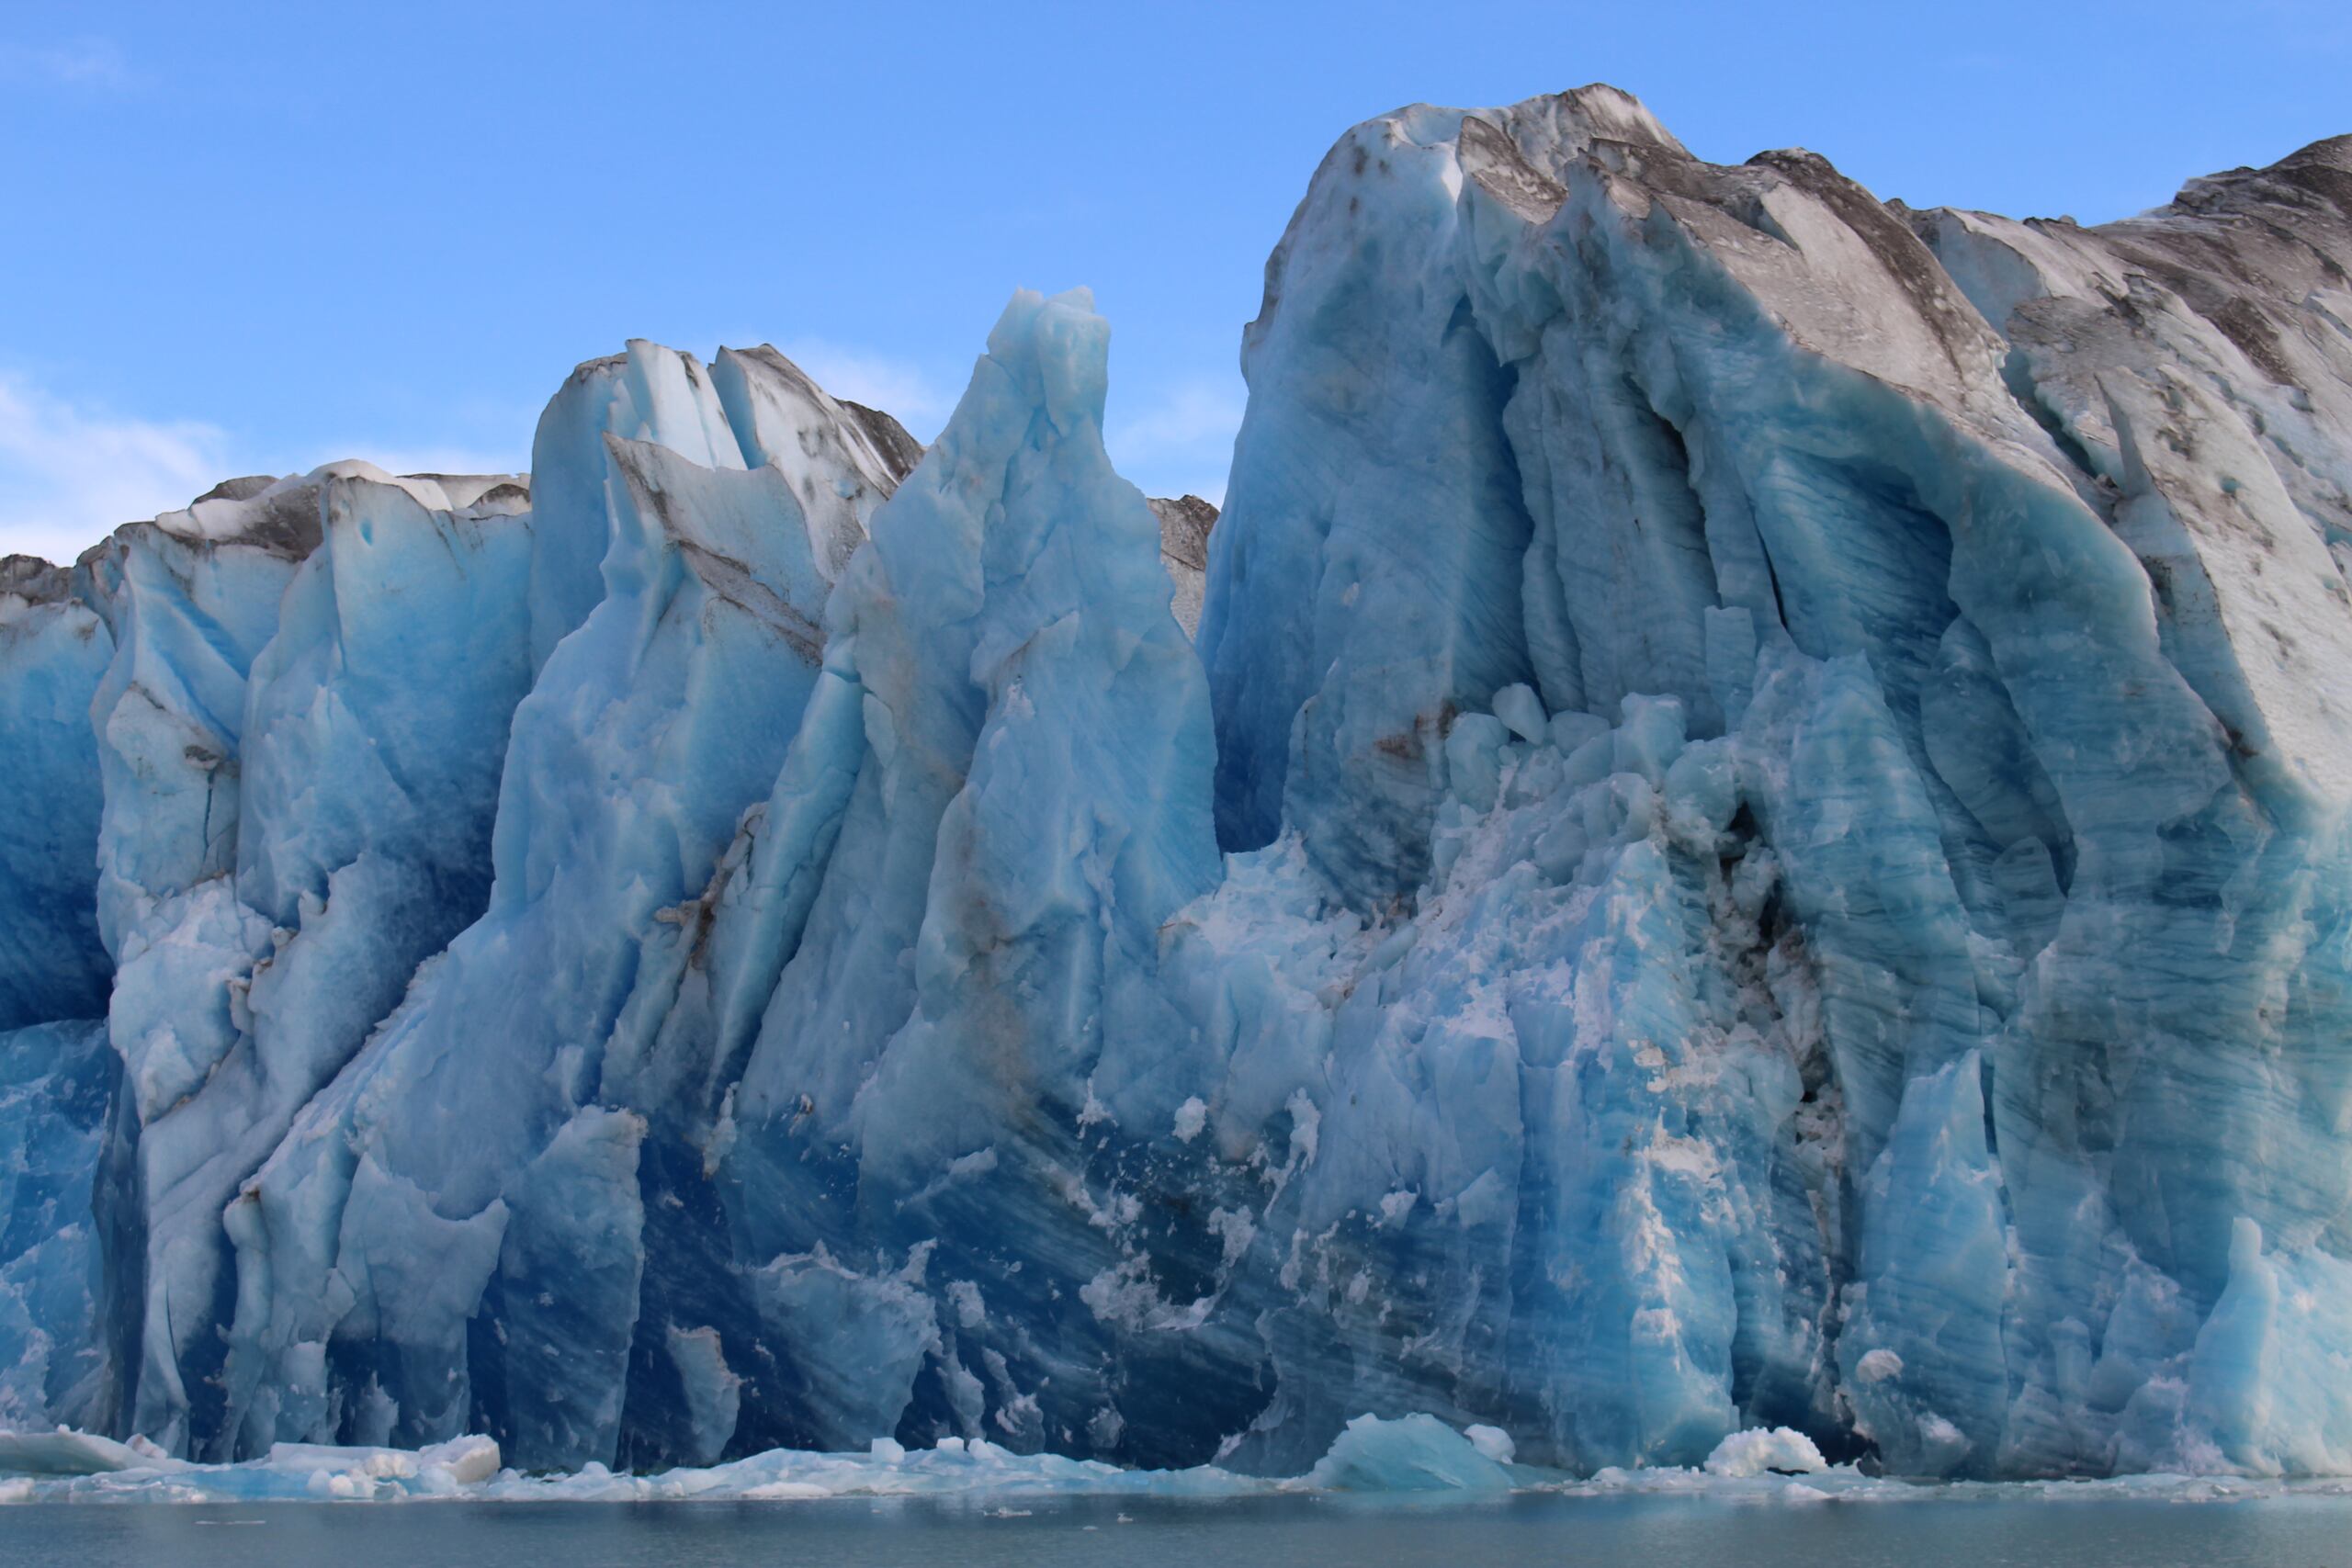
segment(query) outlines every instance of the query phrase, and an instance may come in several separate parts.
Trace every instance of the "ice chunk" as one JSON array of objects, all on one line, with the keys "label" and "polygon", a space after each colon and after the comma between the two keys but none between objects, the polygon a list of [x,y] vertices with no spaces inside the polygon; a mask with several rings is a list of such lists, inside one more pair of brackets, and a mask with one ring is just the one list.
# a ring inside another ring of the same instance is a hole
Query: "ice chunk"
[{"label": "ice chunk", "polygon": [[0,1429],[0,1474],[49,1477],[94,1475],[131,1471],[171,1472],[187,1470],[186,1462],[173,1460],[144,1442],[123,1443],[61,1425],[52,1432]]},{"label": "ice chunk", "polygon": [[1727,1436],[1706,1459],[1703,1468],[1709,1474],[1728,1477],[1752,1477],[1769,1472],[1811,1474],[1829,1469],[1815,1442],[1804,1435],[1786,1427],[1775,1428],[1751,1428]]},{"label": "ice chunk", "polygon": [[1532,744],[1543,742],[1549,735],[1549,719],[1540,699],[1531,688],[1522,683],[1512,683],[1496,694],[1493,705],[1495,713],[1518,739]]},{"label": "ice chunk", "polygon": [[1466,1491],[1482,1492],[1507,1490],[1512,1483],[1504,1461],[1492,1456],[1486,1448],[1427,1414],[1415,1414],[1387,1421],[1367,1414],[1350,1421],[1329,1452],[1305,1477],[1307,1485],[1332,1490],[1380,1492]]},{"label": "ice chunk", "polygon": [[1516,1447],[1514,1441],[1501,1428],[1474,1423],[1464,1429],[1464,1435],[1481,1454],[1499,1464],[1510,1465],[1515,1458]]}]

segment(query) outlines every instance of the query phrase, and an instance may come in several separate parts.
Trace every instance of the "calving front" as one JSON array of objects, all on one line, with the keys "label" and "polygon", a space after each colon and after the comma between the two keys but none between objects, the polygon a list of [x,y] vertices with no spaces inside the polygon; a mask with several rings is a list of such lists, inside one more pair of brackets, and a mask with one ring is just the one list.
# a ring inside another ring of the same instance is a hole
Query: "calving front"
[{"label": "calving front", "polygon": [[1463,1474],[1861,1460],[1897,1475],[2352,1471],[2352,142],[2194,183],[2163,211],[2096,230],[1882,205],[1808,153],[1701,164],[1623,94],[1599,87],[1475,115],[1417,107],[1356,128],[1323,164],[1270,269],[1227,510],[1210,533],[1198,647],[1170,608],[1208,509],[1145,501],[1102,452],[1109,330],[1084,294],[1015,296],[930,449],[762,349],[699,361],[645,343],[578,370],[543,416],[528,479],[394,478],[356,464],[230,487],[56,570],[12,559],[0,586],[0,730],[21,805],[0,841],[0,1418],[144,1438],[173,1461],[255,1461],[279,1444],[423,1447],[484,1433],[525,1469],[712,1467],[779,1448],[941,1470],[991,1451],[1238,1476],[1314,1474],[1394,1425]]}]

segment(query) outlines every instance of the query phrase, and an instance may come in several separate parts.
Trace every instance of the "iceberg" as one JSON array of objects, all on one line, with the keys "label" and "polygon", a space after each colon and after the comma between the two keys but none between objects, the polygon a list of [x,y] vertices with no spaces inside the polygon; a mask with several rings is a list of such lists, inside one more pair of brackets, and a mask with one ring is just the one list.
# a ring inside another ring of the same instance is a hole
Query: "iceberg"
[{"label": "iceberg", "polygon": [[529,476],[394,476],[357,462],[226,485],[62,567],[0,564],[0,741],[20,807],[0,831],[0,1451],[37,1496],[805,1496],[862,1492],[1619,1489],[1859,1497],[1900,1478],[2322,1477],[2352,1472],[2352,138],[2191,183],[2165,209],[2098,228],[1882,203],[1807,152],[1707,164],[1625,94],[1598,85],[1488,111],[1412,107],[1355,127],[1323,162],[1270,264],[1226,505],[1143,496],[1103,449],[1111,333],[1087,292],[1015,294],[929,447],[762,347],[698,357],[642,341],[573,371],[539,421]]}]

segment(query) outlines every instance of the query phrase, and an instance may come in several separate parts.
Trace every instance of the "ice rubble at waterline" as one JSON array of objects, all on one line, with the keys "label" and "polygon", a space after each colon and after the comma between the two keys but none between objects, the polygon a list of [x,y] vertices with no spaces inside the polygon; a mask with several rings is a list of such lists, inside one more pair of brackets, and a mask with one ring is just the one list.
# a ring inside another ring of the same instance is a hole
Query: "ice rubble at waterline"
[{"label": "ice rubble at waterline", "polygon": [[1366,1415],[1351,1423],[1312,1471],[1290,1480],[1249,1477],[1207,1465],[1176,1472],[1141,1471],[1051,1454],[1021,1455],[984,1438],[944,1438],[933,1448],[912,1452],[885,1438],[854,1453],[776,1450],[711,1467],[683,1468],[649,1475],[617,1475],[595,1462],[570,1474],[530,1476],[502,1468],[498,1444],[476,1435],[417,1450],[280,1443],[261,1458],[234,1464],[190,1464],[141,1439],[125,1444],[62,1427],[51,1434],[0,1434],[1,1501],[400,1501],[413,1498],[535,1501],[804,1500],[837,1496],[965,1496],[987,1500],[1034,1495],[1236,1496],[1289,1492],[1492,1494],[1552,1479],[1549,1473],[1510,1463],[1509,1440],[1490,1427],[1461,1434],[1424,1415],[1389,1422]]},{"label": "ice rubble at waterline", "polygon": [[1942,1500],[2241,1502],[2340,1492],[2343,1483],[2143,1474],[2103,1482],[1920,1483],[1868,1476],[1850,1465],[1828,1466],[1807,1438],[1786,1428],[1732,1434],[1702,1466],[1604,1470],[1584,1480],[1513,1462],[1509,1437],[1484,1426],[1459,1433],[1424,1415],[1386,1421],[1368,1415],[1350,1422],[1323,1459],[1304,1474],[1279,1480],[1244,1475],[1212,1465],[1180,1471],[1143,1471],[1047,1453],[1022,1455],[982,1438],[944,1438],[934,1449],[910,1451],[891,1439],[875,1439],[863,1453],[773,1450],[715,1466],[628,1475],[594,1463],[572,1474],[528,1475],[503,1467],[496,1443],[476,1435],[419,1450],[281,1444],[261,1458],[232,1464],[188,1465],[136,1438],[129,1446],[79,1433],[0,1435],[0,1503],[209,1504],[454,1502],[692,1503],[802,1503],[831,1499],[928,1499],[1018,1517],[1042,1499],[1119,1498],[1208,1501],[1250,1497],[1359,1498],[1376,1504],[1476,1504],[1534,1492],[1589,1496],[1668,1496],[1792,1506]]},{"label": "ice rubble at waterline", "polygon": [[64,1423],[213,1466],[307,1445],[421,1450],[481,1434],[525,1471],[815,1464],[743,1455],[910,1451],[1255,1476],[1309,1474],[1362,1415],[1492,1431],[1519,1463],[1666,1481],[1762,1428],[1900,1476],[2336,1475],[2352,1469],[2346,814],[2352,708],[2352,141],[2191,183],[2170,208],[2098,229],[1883,205],[1807,152],[1702,164],[1623,94],[1594,88],[1476,114],[1418,107],[1358,126],[1327,157],[1270,266],[1226,513],[1207,534],[1197,641],[1176,618],[1205,518],[1125,485],[1102,448],[1109,332],[1085,295],[1016,296],[929,450],[760,349],[698,360],[645,343],[575,371],[541,420],[529,478],[392,477],[358,464],[224,488],[59,569],[12,559],[0,581],[0,728],[24,807],[0,835],[0,1416],[28,1432]]}]

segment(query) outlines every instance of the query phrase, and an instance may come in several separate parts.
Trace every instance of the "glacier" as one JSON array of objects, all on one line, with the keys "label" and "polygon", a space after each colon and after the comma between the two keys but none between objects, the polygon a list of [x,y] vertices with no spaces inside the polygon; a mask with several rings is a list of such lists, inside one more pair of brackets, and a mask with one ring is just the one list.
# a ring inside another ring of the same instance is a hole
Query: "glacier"
[{"label": "glacier", "polygon": [[929,446],[763,347],[699,357],[643,341],[575,369],[545,409],[527,475],[392,475],[361,462],[232,481],[62,566],[0,562],[0,749],[16,788],[0,850],[0,1463],[201,1495],[781,1495],[854,1490],[1443,1485],[1860,1487],[1884,1477],[2340,1476],[2352,1456],[2352,137],[2189,183],[2168,207],[2098,228],[1881,202],[1809,152],[1705,164],[1627,95],[1599,85],[1487,111],[1411,107],[1352,129],[1324,160],[1269,265],[1226,503],[1143,496],[1103,446],[1111,331],[1086,291],[1014,295]]}]

